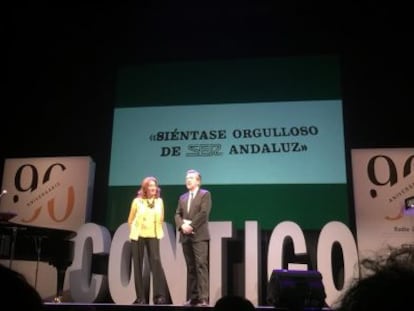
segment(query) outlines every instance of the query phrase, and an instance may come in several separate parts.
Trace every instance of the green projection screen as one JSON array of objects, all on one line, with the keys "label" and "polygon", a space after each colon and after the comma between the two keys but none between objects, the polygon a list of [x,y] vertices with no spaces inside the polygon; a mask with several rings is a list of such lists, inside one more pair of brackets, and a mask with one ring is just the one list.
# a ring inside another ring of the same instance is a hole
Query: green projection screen
[{"label": "green projection screen", "polygon": [[113,230],[126,221],[130,204],[143,177],[153,175],[159,179],[166,210],[166,221],[172,224],[178,196],[185,191],[184,180],[186,170],[192,168],[201,171],[203,186],[211,191],[213,202],[210,221],[231,221],[236,229],[243,229],[245,220],[257,220],[263,230],[270,230],[283,220],[295,221],[302,229],[319,229],[327,222],[335,220],[348,224],[348,203],[342,107],[338,58],[332,56],[301,57],[161,63],[150,63],[122,68],[119,72],[114,113],[107,216],[107,227]]}]

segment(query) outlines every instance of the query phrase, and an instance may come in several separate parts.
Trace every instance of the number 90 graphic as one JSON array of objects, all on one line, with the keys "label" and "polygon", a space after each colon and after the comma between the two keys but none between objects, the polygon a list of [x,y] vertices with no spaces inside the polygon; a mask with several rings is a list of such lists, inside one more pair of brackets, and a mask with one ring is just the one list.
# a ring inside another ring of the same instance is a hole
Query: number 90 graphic
[{"label": "number 90 graphic", "polygon": [[[399,180],[399,176],[397,167],[393,160],[389,157],[384,155],[378,155],[371,158],[368,163],[367,168],[367,172],[369,180],[376,186],[385,186],[387,185],[391,187],[396,184]],[[388,170],[386,175],[387,175],[385,179],[381,181],[378,177],[375,168],[377,161],[380,161],[384,159]],[[414,159],[414,155],[408,157],[404,163],[403,167],[402,176],[404,178],[411,174],[414,163],[413,164]],[[371,197],[373,198],[377,197],[377,190],[371,188],[370,193]]]},{"label": "number 90 graphic", "polygon": [[[14,179],[14,185],[16,190],[21,193],[28,192],[33,192],[39,189],[40,186],[44,186],[51,181],[52,172],[56,170],[65,171],[66,167],[60,163],[54,163],[47,168],[41,177],[39,171],[33,164],[24,164],[17,169]],[[73,212],[75,196],[73,186],[69,186],[67,189],[66,205],[63,210],[59,210],[58,214],[54,196],[51,196],[47,201],[46,205],[48,218],[55,222],[65,222]],[[29,216],[21,220],[26,223],[32,223],[38,218],[42,211],[44,206],[40,205],[41,206],[35,206],[29,215]],[[13,202],[16,203],[19,201],[19,194],[15,194],[13,197]],[[33,205],[36,204],[35,199]]]}]

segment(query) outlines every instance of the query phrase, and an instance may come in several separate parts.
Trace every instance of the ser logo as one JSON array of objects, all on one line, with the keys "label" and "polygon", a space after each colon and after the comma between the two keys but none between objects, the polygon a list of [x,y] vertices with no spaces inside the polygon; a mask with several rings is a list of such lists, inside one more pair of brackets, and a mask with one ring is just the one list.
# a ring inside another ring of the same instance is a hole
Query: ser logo
[{"label": "ser logo", "polygon": [[186,154],[187,157],[203,157],[220,156],[222,155],[221,148],[221,144],[191,144],[187,146],[188,151]]}]

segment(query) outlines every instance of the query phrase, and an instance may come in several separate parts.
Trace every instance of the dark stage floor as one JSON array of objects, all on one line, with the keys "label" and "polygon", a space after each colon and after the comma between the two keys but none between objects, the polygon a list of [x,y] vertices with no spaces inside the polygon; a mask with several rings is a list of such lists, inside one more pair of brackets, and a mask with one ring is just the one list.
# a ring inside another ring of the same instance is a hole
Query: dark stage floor
[{"label": "dark stage floor", "polygon": [[[136,310],[165,311],[182,311],[195,310],[204,311],[213,310],[213,306],[205,307],[190,307],[179,305],[123,305],[111,303],[95,303],[91,304],[75,303],[45,303],[45,310],[50,311],[103,311],[114,310],[119,311],[132,310]],[[255,308],[258,311],[281,310],[287,310],[284,308],[277,308],[270,306],[259,306]],[[308,308],[304,310],[319,310],[321,309]],[[330,311],[331,309],[327,308],[323,308],[322,311]]]}]

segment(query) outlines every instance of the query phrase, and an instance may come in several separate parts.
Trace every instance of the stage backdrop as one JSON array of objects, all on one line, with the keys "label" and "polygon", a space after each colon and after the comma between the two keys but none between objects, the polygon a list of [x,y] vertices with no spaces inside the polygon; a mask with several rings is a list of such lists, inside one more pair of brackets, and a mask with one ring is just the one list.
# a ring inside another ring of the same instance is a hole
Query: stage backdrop
[{"label": "stage backdrop", "polygon": [[[132,199],[136,196],[141,180],[151,174],[159,179],[166,210],[166,222],[172,225],[179,195],[187,190],[184,185],[186,169],[196,169],[201,172],[203,186],[211,191],[213,201],[210,222],[229,221],[237,233],[224,251],[229,253],[223,266],[229,281],[228,288],[230,292],[245,293],[257,303],[263,304],[268,273],[267,267],[287,266],[287,262],[300,263],[306,256],[296,257],[288,246],[282,263],[273,258],[281,254],[268,245],[270,235],[278,225],[287,221],[304,230],[308,244],[305,251],[309,267],[319,268],[316,262],[317,253],[316,238],[325,225],[331,222],[349,227],[349,198],[346,172],[345,149],[339,62],[336,56],[301,57],[150,63],[120,68],[118,77],[114,113],[107,214],[105,226],[113,232],[126,223]],[[256,221],[261,234],[259,243],[264,259],[253,264],[241,255],[245,244],[251,242],[244,239],[247,221]],[[245,274],[243,266],[259,267],[260,280]],[[327,278],[331,298],[337,294],[332,282]],[[334,268],[328,274],[343,275],[343,270]],[[218,290],[212,300],[220,296],[222,290]],[[352,255],[345,253],[345,257],[355,260]],[[342,288],[343,282],[339,281],[338,290]]]},{"label": "stage backdrop", "polygon": [[414,243],[414,208],[406,208],[405,200],[414,196],[414,148],[376,148],[374,149],[352,149],[352,165],[356,223],[357,229],[357,243],[360,257],[370,256],[378,252],[387,251],[388,246],[398,246],[405,243]]},{"label": "stage backdrop", "polygon": [[166,221],[172,223],[178,197],[185,190],[184,183],[186,169],[194,168],[201,172],[204,186],[213,193],[212,221],[231,221],[236,228],[243,230],[245,220],[258,220],[263,230],[270,230],[283,220],[295,221],[302,229],[318,230],[329,221],[334,220],[349,224],[342,108],[338,59],[332,56],[317,57],[296,57],[277,59],[223,60],[217,61],[146,64],[122,68],[119,72],[114,116],[109,186],[109,195],[106,226],[113,231],[126,221],[130,205],[143,178],[152,174],[159,179],[166,208]]}]

